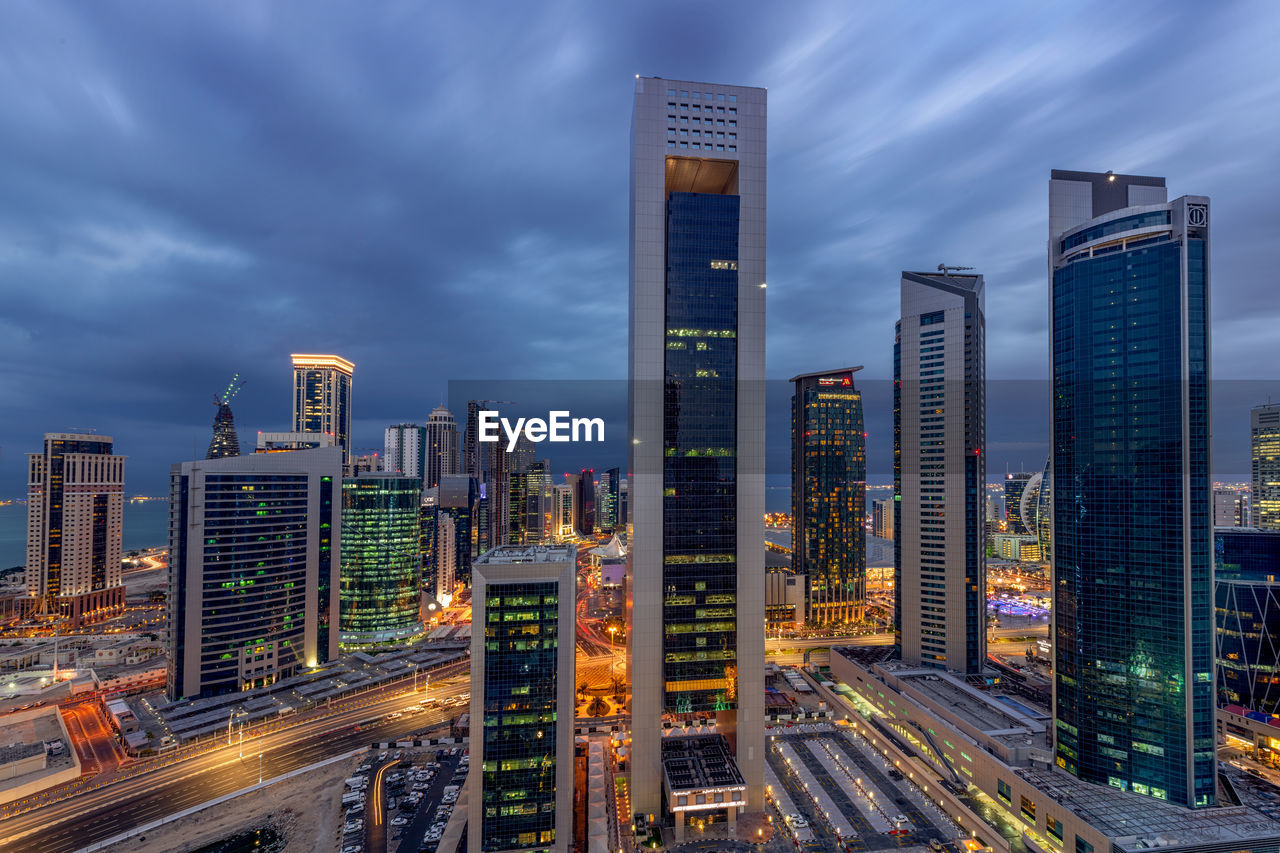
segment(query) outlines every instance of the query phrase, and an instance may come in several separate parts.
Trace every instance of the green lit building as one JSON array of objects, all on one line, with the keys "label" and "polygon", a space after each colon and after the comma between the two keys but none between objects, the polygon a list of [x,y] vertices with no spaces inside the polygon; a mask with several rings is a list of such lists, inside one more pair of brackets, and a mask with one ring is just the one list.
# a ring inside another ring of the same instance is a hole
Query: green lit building
[{"label": "green lit building", "polygon": [[420,615],[421,559],[420,479],[387,472],[364,472],[343,482],[339,641],[344,650],[407,642],[421,633],[423,627]]}]

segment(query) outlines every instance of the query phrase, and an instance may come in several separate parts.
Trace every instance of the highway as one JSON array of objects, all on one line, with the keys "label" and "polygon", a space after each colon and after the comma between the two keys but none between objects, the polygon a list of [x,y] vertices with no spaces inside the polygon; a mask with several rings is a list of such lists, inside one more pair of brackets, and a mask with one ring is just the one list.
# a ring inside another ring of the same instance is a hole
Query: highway
[{"label": "highway", "polygon": [[263,779],[269,779],[381,740],[394,740],[439,724],[458,709],[440,709],[408,714],[397,720],[364,721],[415,705],[425,695],[442,698],[457,695],[470,689],[467,675],[435,682],[427,694],[403,690],[388,694],[370,705],[311,720],[299,720],[298,724],[245,739],[242,750],[239,745],[224,746],[147,773],[137,774],[0,822],[0,849],[20,849],[27,853],[66,853],[257,783],[261,753]]}]

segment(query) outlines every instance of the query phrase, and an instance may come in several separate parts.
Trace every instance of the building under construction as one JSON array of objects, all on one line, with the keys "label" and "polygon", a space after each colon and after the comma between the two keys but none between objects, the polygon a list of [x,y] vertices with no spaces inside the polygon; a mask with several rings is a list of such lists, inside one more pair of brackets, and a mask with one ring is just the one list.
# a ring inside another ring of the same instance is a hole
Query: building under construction
[{"label": "building under construction", "polygon": [[243,385],[237,373],[227,388],[221,395],[214,394],[214,403],[218,408],[213,425],[213,434],[205,459],[212,459],[239,456],[240,452],[238,437],[235,427],[233,414],[229,404],[231,400],[238,392]]}]

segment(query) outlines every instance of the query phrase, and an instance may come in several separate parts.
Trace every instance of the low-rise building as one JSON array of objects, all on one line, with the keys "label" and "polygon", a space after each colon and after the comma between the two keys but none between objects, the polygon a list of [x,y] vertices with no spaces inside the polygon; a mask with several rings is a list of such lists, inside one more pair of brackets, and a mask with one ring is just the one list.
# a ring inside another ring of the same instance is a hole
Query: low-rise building
[{"label": "low-rise building", "polygon": [[998,810],[1007,822],[1020,828],[1029,849],[1085,853],[1132,853],[1157,847],[1166,853],[1219,853],[1232,850],[1262,850],[1280,844],[1280,825],[1248,805],[1191,809],[1135,793],[1085,782],[1058,769],[1054,764],[1049,711],[1023,695],[1013,695],[994,686],[982,689],[937,669],[908,666],[900,661],[870,663],[860,659],[857,648],[834,648],[831,657],[831,674],[837,681],[835,695],[845,701],[845,709],[856,714],[922,770],[938,775],[949,789]]}]

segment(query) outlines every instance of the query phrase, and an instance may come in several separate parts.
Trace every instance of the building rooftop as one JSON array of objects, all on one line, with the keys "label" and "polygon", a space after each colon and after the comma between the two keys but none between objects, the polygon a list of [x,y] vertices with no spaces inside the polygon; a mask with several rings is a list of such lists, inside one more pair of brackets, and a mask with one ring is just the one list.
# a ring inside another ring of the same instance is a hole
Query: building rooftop
[{"label": "building rooftop", "polygon": [[1117,850],[1134,851],[1211,844],[1235,844],[1247,842],[1252,846],[1265,842],[1280,842],[1280,824],[1244,805],[1193,810],[1140,795],[1082,781],[1062,771],[1022,768],[1014,771],[1063,806],[1084,818],[1088,823],[1111,836]]},{"label": "building rooftop", "polygon": [[667,789],[672,792],[688,792],[737,788],[745,788],[745,782],[730,751],[727,740],[721,735],[711,734],[688,737],[667,737],[662,739],[662,760]]},{"label": "building rooftop", "polygon": [[576,545],[543,545],[521,546],[508,545],[495,547],[474,559],[473,564],[498,564],[543,563],[573,561],[576,557]]}]

